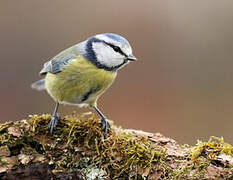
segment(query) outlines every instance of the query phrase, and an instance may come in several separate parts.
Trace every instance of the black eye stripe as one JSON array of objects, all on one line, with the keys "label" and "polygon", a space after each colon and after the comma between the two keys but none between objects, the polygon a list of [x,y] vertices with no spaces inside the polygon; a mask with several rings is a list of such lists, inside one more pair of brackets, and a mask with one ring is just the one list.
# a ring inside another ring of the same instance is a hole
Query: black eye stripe
[{"label": "black eye stripe", "polygon": [[121,49],[121,48],[112,44],[105,42],[105,43],[111,47],[114,51],[119,53],[124,56],[127,57],[127,56]]},{"label": "black eye stripe", "polygon": [[120,52],[121,50],[119,47],[115,46],[111,47],[117,52]]}]

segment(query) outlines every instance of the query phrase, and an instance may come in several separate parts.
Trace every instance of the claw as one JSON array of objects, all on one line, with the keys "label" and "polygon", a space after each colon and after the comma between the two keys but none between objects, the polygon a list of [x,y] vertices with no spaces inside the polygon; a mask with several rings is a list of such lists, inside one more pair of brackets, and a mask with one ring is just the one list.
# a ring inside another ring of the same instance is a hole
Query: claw
[{"label": "claw", "polygon": [[107,119],[106,118],[97,107],[98,106],[93,106],[93,107],[100,116],[102,117],[101,122],[102,130],[104,131],[105,135],[110,131],[108,130],[112,127],[111,126]]},{"label": "claw", "polygon": [[101,122],[102,128],[102,129],[106,135],[108,133],[110,128],[111,128],[111,125],[110,124],[106,118],[102,118]]},{"label": "claw", "polygon": [[53,115],[50,121],[49,126],[50,133],[52,134],[53,132],[56,128],[57,123],[59,119],[59,117],[58,113],[55,115]]}]

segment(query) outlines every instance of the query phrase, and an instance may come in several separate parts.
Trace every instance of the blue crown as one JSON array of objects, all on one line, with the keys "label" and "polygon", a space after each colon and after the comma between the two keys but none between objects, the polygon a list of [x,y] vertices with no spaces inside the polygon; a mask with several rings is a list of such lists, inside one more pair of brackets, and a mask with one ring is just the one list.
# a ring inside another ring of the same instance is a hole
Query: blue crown
[{"label": "blue crown", "polygon": [[104,35],[114,40],[123,44],[125,44],[129,45],[129,42],[123,37],[119,35],[111,33],[105,33]]}]

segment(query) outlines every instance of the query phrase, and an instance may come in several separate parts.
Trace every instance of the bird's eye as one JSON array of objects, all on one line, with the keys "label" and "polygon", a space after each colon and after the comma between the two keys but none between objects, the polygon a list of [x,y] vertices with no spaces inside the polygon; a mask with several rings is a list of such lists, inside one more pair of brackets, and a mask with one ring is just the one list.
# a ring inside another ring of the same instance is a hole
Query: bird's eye
[{"label": "bird's eye", "polygon": [[112,44],[108,43],[105,44],[107,44],[112,48],[113,48],[114,51],[119,53],[124,56],[127,57],[125,53],[121,50],[121,48]]},{"label": "bird's eye", "polygon": [[112,49],[113,47],[114,51],[119,52],[121,52],[121,49],[117,46],[113,46]]}]

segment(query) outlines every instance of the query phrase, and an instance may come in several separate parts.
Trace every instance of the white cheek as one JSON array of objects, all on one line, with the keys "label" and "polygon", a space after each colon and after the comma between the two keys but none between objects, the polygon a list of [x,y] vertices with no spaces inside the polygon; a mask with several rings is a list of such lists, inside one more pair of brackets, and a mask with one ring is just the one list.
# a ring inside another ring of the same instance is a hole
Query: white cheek
[{"label": "white cheek", "polygon": [[123,63],[124,61],[124,57],[120,54],[115,52],[111,47],[104,45],[101,43],[93,43],[93,50],[95,51],[97,59],[100,63],[108,67],[114,67],[119,65]]}]

